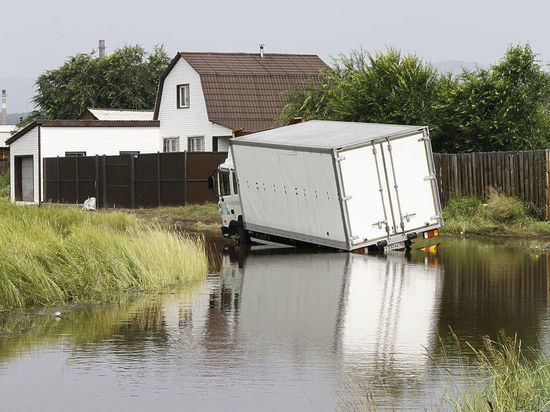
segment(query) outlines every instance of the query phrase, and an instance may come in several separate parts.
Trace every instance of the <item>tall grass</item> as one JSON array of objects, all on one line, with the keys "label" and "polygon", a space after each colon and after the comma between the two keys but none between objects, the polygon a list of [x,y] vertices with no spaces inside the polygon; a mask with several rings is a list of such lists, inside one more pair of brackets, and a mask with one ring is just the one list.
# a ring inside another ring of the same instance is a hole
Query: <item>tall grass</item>
[{"label": "tall grass", "polygon": [[536,221],[538,212],[533,204],[523,202],[518,199],[504,195],[492,189],[486,204],[482,203],[479,199],[468,197],[462,197],[451,199],[443,211],[445,226],[442,232],[481,235],[543,235],[550,234],[550,224]]},{"label": "tall grass", "polygon": [[[493,412],[522,411],[542,411],[550,409],[550,358],[542,352],[532,349],[524,350],[518,336],[508,337],[503,332],[497,340],[492,340],[488,337],[484,337],[481,349],[476,349],[467,342],[461,342],[451,330],[457,349],[457,354],[450,360],[443,345],[439,354],[427,353],[441,375],[447,377],[443,384],[442,393],[432,395],[441,400],[431,405],[418,405],[416,409],[423,410],[441,410]],[[391,409],[393,394],[384,387],[382,391],[374,389],[361,379],[351,376],[343,385],[343,389],[339,394],[338,409],[342,411],[371,411]],[[448,364],[458,364],[449,368]]]},{"label": "tall grass", "polygon": [[0,309],[49,304],[56,302],[103,301],[112,299],[124,291],[156,291],[173,285],[191,282],[204,278],[207,272],[207,261],[202,242],[164,231],[154,227],[142,227],[134,216],[123,213],[100,214],[81,211],[75,208],[59,207],[18,206],[0,200]]},{"label": "tall grass", "polygon": [[[467,343],[465,344],[473,353],[477,362],[477,370],[470,372],[462,367],[460,376],[453,376],[448,369],[445,369],[450,378],[450,385],[447,389],[444,399],[451,409],[458,411],[517,411],[521,410],[538,411],[547,410],[550,406],[550,359],[542,353],[531,349],[526,352],[522,349],[521,341],[515,336],[510,338],[502,333],[499,339],[494,341],[484,336],[482,349],[476,349]],[[463,365],[465,356],[459,351],[461,364]],[[455,335],[456,343],[460,344]]]}]

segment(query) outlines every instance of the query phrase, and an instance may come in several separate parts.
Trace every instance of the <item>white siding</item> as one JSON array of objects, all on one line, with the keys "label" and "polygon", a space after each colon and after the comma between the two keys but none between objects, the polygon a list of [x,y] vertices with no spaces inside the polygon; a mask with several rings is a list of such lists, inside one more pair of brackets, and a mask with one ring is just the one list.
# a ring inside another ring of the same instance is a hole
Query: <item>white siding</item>
[{"label": "white siding", "polygon": [[38,135],[40,126],[36,126],[24,135],[15,141],[14,143],[10,145],[10,200],[15,202],[15,162],[14,160],[15,156],[24,156],[33,155],[34,182],[34,202],[38,204],[38,184],[39,180],[38,173]]},{"label": "white siding", "polygon": [[[187,137],[205,136],[205,151],[212,151],[212,136],[231,136],[232,130],[209,121],[199,74],[181,57],[165,79],[159,110],[160,132],[161,142],[163,137],[180,137],[180,150],[187,150]],[[178,84],[190,84],[190,107],[178,109],[176,93]]]},{"label": "white siding", "polygon": [[[103,155],[119,155],[119,151],[138,151],[142,153],[155,153],[163,150],[159,142],[159,129],[155,127],[41,127],[41,154],[42,158],[61,156],[65,156],[65,152],[86,152],[86,156]],[[43,161],[41,166],[43,170]]]},{"label": "white siding", "polygon": [[[119,151],[138,151],[142,153],[155,153],[163,150],[160,144],[158,127],[40,127],[41,136],[41,158],[64,156],[66,152],[86,152],[86,156],[103,155],[119,155]],[[34,155],[35,193],[35,203],[39,202],[38,195],[39,187],[38,170],[39,162],[41,168],[41,176],[43,176],[43,163],[38,161],[38,127],[36,127],[15,141],[10,147],[10,177],[11,189],[10,200],[15,201],[14,178],[14,156],[23,155]]]}]

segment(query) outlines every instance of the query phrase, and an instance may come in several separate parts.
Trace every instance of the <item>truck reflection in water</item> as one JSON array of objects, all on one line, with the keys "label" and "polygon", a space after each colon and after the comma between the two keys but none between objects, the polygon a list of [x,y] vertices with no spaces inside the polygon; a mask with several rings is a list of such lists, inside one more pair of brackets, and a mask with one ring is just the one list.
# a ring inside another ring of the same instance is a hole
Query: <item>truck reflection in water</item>
[{"label": "truck reflection in water", "polygon": [[305,253],[294,250],[271,250],[254,250],[246,256],[235,256],[232,251],[225,256],[218,284],[213,287],[209,297],[210,301],[206,323],[207,338],[203,343],[208,349],[213,344],[212,336],[226,333],[225,340],[240,343],[254,339],[254,345],[250,349],[262,352],[267,356],[271,353],[286,353],[290,357],[300,357],[300,362],[315,363],[322,359],[352,368],[386,370],[414,370],[426,364],[425,347],[432,347],[437,336],[436,332],[443,275],[436,258],[415,263],[403,254],[387,256],[373,256],[342,253]]}]

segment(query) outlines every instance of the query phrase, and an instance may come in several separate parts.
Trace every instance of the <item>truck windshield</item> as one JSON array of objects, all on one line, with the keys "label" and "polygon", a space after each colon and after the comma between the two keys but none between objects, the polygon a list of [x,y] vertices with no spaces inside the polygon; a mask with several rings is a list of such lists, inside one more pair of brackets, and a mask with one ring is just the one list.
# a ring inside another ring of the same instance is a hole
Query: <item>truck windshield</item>
[{"label": "truck windshield", "polygon": [[218,193],[222,196],[228,196],[231,194],[230,187],[230,181],[229,172],[227,171],[220,171],[219,174],[219,187],[220,193]]}]

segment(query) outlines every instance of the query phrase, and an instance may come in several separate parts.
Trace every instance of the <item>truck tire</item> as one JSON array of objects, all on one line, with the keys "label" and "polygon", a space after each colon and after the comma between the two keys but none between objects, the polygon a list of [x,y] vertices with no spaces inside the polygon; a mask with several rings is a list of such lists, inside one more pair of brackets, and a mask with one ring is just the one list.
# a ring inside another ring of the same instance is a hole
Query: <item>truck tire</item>
[{"label": "truck tire", "polygon": [[234,239],[235,245],[240,246],[250,243],[250,238],[247,231],[246,231],[242,225],[239,225],[238,229],[234,236]]}]

